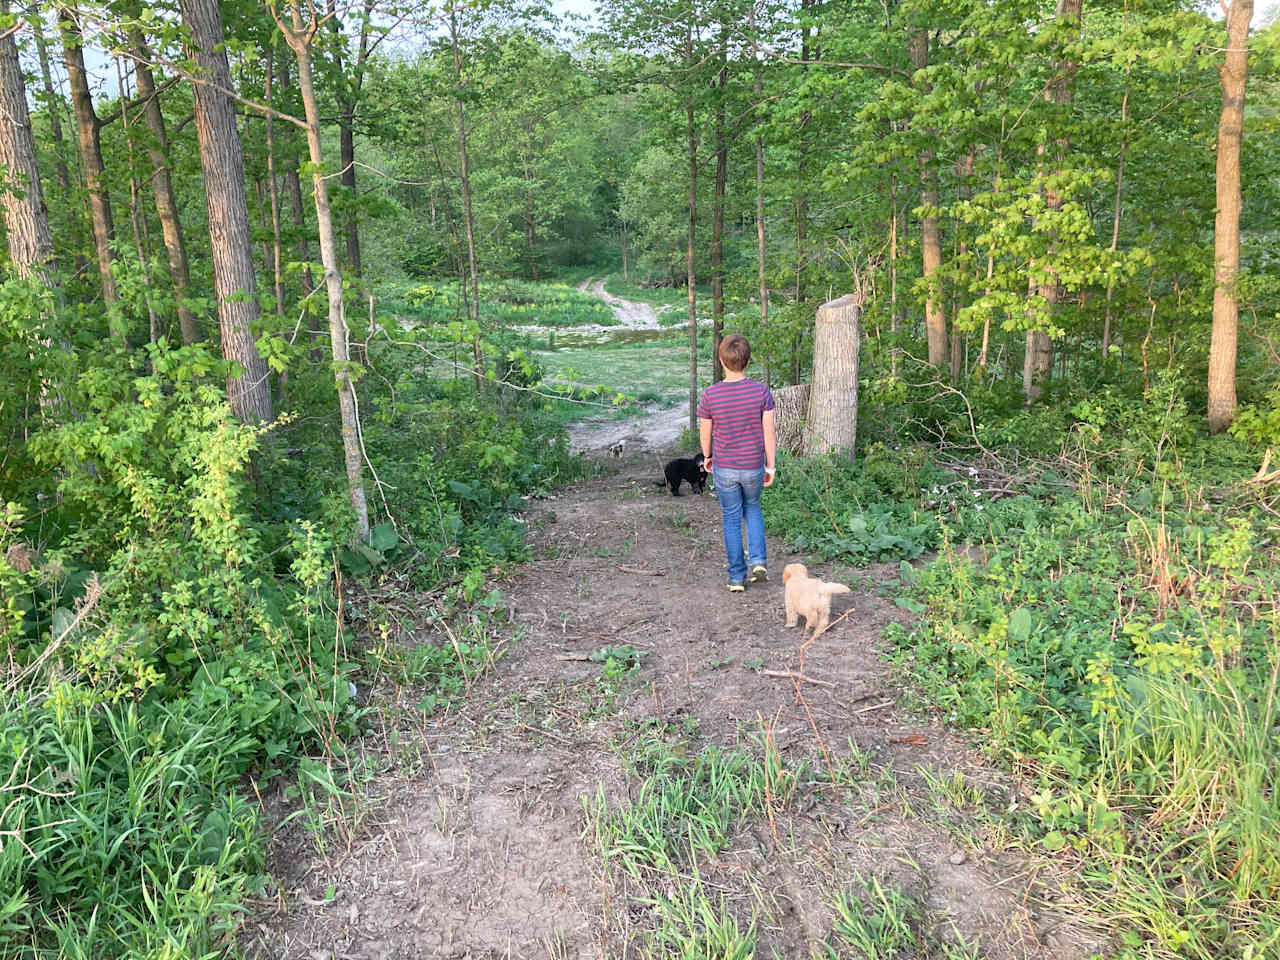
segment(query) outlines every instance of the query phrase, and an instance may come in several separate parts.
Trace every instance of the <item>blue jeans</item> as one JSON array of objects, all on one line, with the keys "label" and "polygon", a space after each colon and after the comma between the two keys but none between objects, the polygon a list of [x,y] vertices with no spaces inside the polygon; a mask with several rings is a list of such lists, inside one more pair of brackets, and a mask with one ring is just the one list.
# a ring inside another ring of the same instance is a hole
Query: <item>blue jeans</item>
[{"label": "blue jeans", "polygon": [[[764,472],[763,467],[754,469],[721,468],[713,465],[713,479],[722,512],[723,539],[728,563],[729,579],[730,583],[745,583],[749,566],[766,565],[766,546],[764,524],[760,503]],[[742,522],[745,514],[748,556],[744,559],[742,539]]]}]

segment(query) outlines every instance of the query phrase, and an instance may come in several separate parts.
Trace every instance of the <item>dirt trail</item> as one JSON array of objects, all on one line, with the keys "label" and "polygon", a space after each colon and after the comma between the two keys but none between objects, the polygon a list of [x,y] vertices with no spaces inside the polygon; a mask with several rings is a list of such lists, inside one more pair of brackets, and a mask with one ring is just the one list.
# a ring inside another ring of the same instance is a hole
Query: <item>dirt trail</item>
[{"label": "dirt trail", "polygon": [[[277,834],[271,871],[281,884],[245,929],[244,944],[250,956],[300,958],[657,958],[666,954],[650,942],[654,920],[644,900],[675,896],[669,880],[633,878],[600,856],[585,830],[584,802],[602,791],[613,807],[635,799],[640,785],[622,763],[643,724],[659,725],[691,757],[711,747],[758,749],[766,730],[786,767],[825,770],[829,762],[854,771],[840,790],[812,780],[731,826],[729,850],[697,863],[697,873],[745,929],[754,922],[760,957],[807,958],[821,954],[834,921],[830,903],[857,873],[901,889],[923,905],[921,926],[942,942],[971,944],[965,951],[905,953],[912,957],[1079,960],[1102,948],[1099,938],[1077,924],[1078,908],[1052,901],[1053,866],[1023,854],[995,811],[1026,800],[1023,789],[989,767],[960,736],[904,710],[877,647],[885,624],[909,615],[885,598],[895,565],[849,570],[815,563],[815,573],[851,584],[853,592],[834,601],[832,629],[807,648],[783,623],[781,565],[792,560],[778,540],[770,540],[770,581],[738,596],[726,593],[718,506],[713,495],[672,497],[652,483],[656,469],[647,458],[607,462],[612,472],[536,504],[528,516],[532,560],[502,585],[512,615],[504,656],[455,712],[415,724],[392,704],[413,705],[420,692],[389,687],[372,692],[385,720],[367,744],[379,774],[365,789],[371,814],[351,847],[319,857],[297,821]],[[591,653],[625,644],[645,652],[637,672],[611,687]],[[965,787],[949,799],[937,785],[960,773]]]},{"label": "dirt trail", "polygon": [[[671,407],[652,405],[645,408],[644,414],[624,422],[606,416],[587,419],[569,426],[570,448],[577,453],[596,453],[602,456],[608,448],[621,441],[627,454],[632,454],[664,449],[674,444],[688,423],[688,402]],[[650,304],[617,298],[605,290],[603,278],[588,277],[577,286],[580,291],[592,293],[610,305],[621,322],[626,328],[653,330],[659,329],[657,314]]]},{"label": "dirt trail", "polygon": [[588,277],[578,285],[577,290],[590,293],[603,300],[611,307],[622,326],[629,329],[648,330],[659,330],[658,313],[649,303],[626,300],[610,294],[605,288],[605,278]]}]

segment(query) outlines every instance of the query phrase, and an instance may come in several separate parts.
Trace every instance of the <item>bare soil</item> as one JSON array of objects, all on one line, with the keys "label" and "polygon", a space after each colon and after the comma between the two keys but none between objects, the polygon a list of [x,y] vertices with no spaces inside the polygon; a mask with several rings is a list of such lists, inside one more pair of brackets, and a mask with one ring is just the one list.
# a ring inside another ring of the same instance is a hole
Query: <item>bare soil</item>
[{"label": "bare soil", "polygon": [[[502,658],[447,715],[414,720],[415,691],[387,686],[366,693],[377,719],[363,749],[376,774],[363,788],[352,832],[320,853],[297,819],[277,828],[270,867],[275,885],[245,926],[242,942],[248,956],[290,958],[638,958],[664,955],[650,942],[654,919],[644,899],[672,895],[668,880],[635,879],[599,856],[588,831],[583,801],[602,791],[612,804],[625,803],[639,785],[623,763],[642,723],[683,732],[689,755],[714,745],[755,750],[770,736],[785,763],[821,769],[863,750],[872,758],[850,786],[808,783],[770,802],[771,816],[747,815],[736,825],[727,852],[697,864],[697,873],[746,927],[754,922],[761,957],[820,957],[832,926],[831,902],[855,874],[876,877],[917,897],[926,906],[925,926],[946,942],[961,937],[988,960],[1080,960],[1104,948],[1102,936],[1081,924],[1079,907],[1063,895],[1059,867],[1024,851],[1001,817],[1009,804],[1026,804],[1025,790],[989,764],[964,737],[899,705],[900,693],[877,648],[885,625],[910,615],[887,599],[897,568],[842,569],[814,563],[816,573],[854,587],[833,602],[833,627],[810,645],[784,625],[780,567],[793,559],[776,536],[770,539],[770,580],[733,596],[726,591],[718,505],[713,495],[672,497],[659,486],[652,456],[604,461],[605,475],[534,505],[527,518],[532,560],[501,585],[512,615]],[[591,653],[626,643],[645,652],[637,672],[610,689]],[[960,806],[941,800],[925,776],[950,777],[958,771],[981,798]],[[413,642],[448,642],[421,634]]]}]

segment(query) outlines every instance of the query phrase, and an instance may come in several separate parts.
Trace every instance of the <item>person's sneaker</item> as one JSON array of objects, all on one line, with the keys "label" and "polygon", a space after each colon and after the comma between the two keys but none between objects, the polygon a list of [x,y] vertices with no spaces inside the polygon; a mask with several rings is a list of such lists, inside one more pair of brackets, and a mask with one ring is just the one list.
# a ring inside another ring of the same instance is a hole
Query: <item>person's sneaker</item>
[{"label": "person's sneaker", "polygon": [[733,593],[745,591],[745,585],[742,583],[738,583],[730,582],[728,585],[729,592]]},{"label": "person's sneaker", "polygon": [[756,565],[752,570],[750,575],[749,582],[753,583],[760,582],[768,581],[768,575],[766,567],[762,565]]}]

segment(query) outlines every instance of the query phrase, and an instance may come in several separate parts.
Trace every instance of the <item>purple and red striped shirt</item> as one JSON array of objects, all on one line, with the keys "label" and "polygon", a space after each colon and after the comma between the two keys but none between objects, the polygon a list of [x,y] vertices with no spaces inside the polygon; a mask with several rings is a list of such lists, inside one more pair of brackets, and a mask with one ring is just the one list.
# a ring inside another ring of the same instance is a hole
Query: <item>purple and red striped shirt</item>
[{"label": "purple and red striped shirt", "polygon": [[765,465],[765,452],[762,423],[763,412],[775,409],[774,400],[767,385],[745,377],[741,380],[715,382],[703,392],[697,408],[697,417],[712,421],[712,451],[715,467],[731,469],[759,469]]}]

